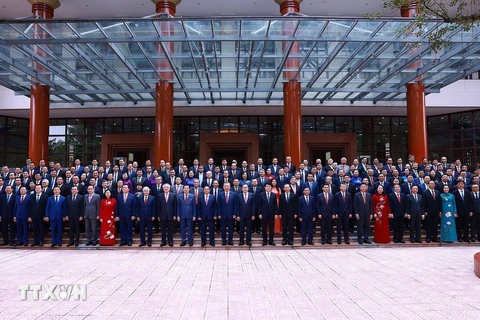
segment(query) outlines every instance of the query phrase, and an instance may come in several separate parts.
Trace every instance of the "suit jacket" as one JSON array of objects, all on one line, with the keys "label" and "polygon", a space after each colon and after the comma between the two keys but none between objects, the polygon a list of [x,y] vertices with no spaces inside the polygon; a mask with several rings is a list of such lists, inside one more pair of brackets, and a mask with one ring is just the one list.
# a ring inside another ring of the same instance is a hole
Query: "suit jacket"
[{"label": "suit jacket", "polygon": [[300,196],[297,201],[298,205],[298,214],[300,218],[304,219],[308,219],[315,218],[316,216],[316,206],[315,199],[313,196],[309,196],[309,198],[308,205],[305,196]]},{"label": "suit jacket", "polygon": [[[383,183],[384,193],[385,194],[387,195],[390,194],[390,184],[389,182],[385,180]],[[378,186],[380,186],[380,181],[376,181],[372,189],[371,193],[372,195],[377,193]]]},{"label": "suit jacket", "polygon": [[15,217],[18,219],[28,219],[29,215],[30,205],[30,197],[27,193],[27,195],[24,195],[24,199],[25,200],[21,201],[22,196],[20,196],[16,197],[15,206]]},{"label": "suit jacket", "polygon": [[307,181],[303,183],[302,187],[302,191],[307,187],[311,188],[310,189],[310,194],[314,197],[316,197],[319,193],[320,192],[319,189],[320,189],[318,183],[314,181],[312,182],[310,187],[310,183]]},{"label": "suit jacket", "polygon": [[177,195],[174,193],[170,192],[168,195],[168,201],[166,201],[165,197],[165,193],[161,194],[157,197],[157,204],[158,210],[157,214],[160,219],[160,220],[164,221],[165,220],[169,220],[167,221],[173,220],[177,213]]},{"label": "suit jacket", "polygon": [[252,180],[258,178],[259,175],[257,171],[253,171],[253,172],[250,170],[248,170],[247,173],[247,179]]},{"label": "suit jacket", "polygon": [[417,194],[417,200],[416,202],[413,194],[410,194],[406,196],[406,213],[413,217],[423,216],[425,211],[424,208],[423,196]]},{"label": "suit jacket", "polygon": [[203,194],[201,195],[200,195],[198,200],[199,200],[197,208],[197,217],[203,220],[213,220],[217,215],[216,201],[213,195],[209,194],[208,199],[208,203],[206,203],[205,195]]},{"label": "suit jacket", "polygon": [[480,193],[479,191],[479,196],[475,198],[474,193],[472,192],[470,193],[472,202],[471,203],[471,211],[476,215],[480,213]]},{"label": "suit jacket", "polygon": [[465,189],[464,190],[464,198],[463,200],[461,196],[459,190],[455,190],[453,193],[455,200],[457,211],[458,216],[464,215],[468,215],[470,211],[471,213],[472,211],[471,206],[472,202],[470,196],[471,198],[471,195],[469,191]]},{"label": "suit jacket", "polygon": [[343,198],[341,191],[338,192],[334,194],[334,214],[339,215],[341,218],[345,215],[351,215],[352,213],[352,200],[353,196],[348,192],[346,190],[345,195],[345,201]]},{"label": "suit jacket", "polygon": [[334,198],[333,194],[329,193],[328,196],[328,204],[327,204],[324,192],[321,192],[317,197],[316,204],[317,214],[322,216],[322,218],[329,217],[331,217],[335,212]]},{"label": "suit jacket", "polygon": [[[291,163],[290,164],[289,171],[290,173],[294,173],[296,170],[296,168],[295,164]],[[289,165],[286,163],[281,166],[284,168]]]},{"label": "suit jacket", "polygon": [[295,214],[299,213],[298,212],[298,205],[297,196],[292,192],[290,192],[290,194],[288,202],[287,202],[286,198],[286,194],[284,191],[280,196],[278,213],[282,216],[283,219],[290,218],[294,218]]},{"label": "suit jacket", "polygon": [[226,192],[220,193],[217,200],[217,215],[222,217],[220,218],[224,219],[232,219],[234,218],[232,217],[237,215],[236,209],[237,211],[237,203],[238,199],[237,195],[234,191],[230,190],[229,195],[228,203],[227,205],[226,198]]},{"label": "suit jacket", "polygon": [[99,195],[94,193],[92,196],[91,201],[89,201],[90,196],[91,195],[87,194],[84,196],[84,214],[85,218],[96,219],[99,215],[101,198]]},{"label": "suit jacket", "polygon": [[147,197],[147,201],[145,204],[145,196],[138,197],[136,200],[136,218],[140,218],[142,220],[153,220],[151,219],[157,216],[157,211],[156,200],[154,196],[150,195],[148,196]]},{"label": "suit jacket", "polygon": [[371,197],[372,197],[370,193],[366,192],[366,202],[364,203],[362,194],[363,193],[359,192],[354,196],[354,210],[355,214],[357,214],[361,217],[367,217],[373,214],[372,204]]},{"label": "suit jacket", "polygon": [[133,190],[136,190],[136,186],[138,185],[142,185],[142,187],[148,186],[147,185],[148,181],[147,178],[146,178],[142,176],[139,182],[138,177],[133,178],[132,181]]},{"label": "suit jacket", "polygon": [[[411,188],[409,188],[409,184],[410,183],[406,182],[401,185],[401,192],[407,195],[409,195],[411,192]],[[416,186],[416,184],[412,182],[411,187]]]},{"label": "suit jacket", "polygon": [[66,213],[69,219],[73,219],[78,220],[79,218],[84,216],[84,196],[77,194],[77,195],[74,202],[73,199],[73,195],[69,195],[66,199]]},{"label": "suit jacket", "polygon": [[432,215],[437,214],[442,211],[442,202],[439,191],[435,189],[433,189],[433,190],[435,194],[435,199],[434,199],[430,189],[426,189],[422,194],[424,209],[429,215]]},{"label": "suit jacket", "polygon": [[31,197],[30,202],[30,206],[29,217],[33,219],[43,219],[45,216],[47,203],[49,196],[43,193],[41,193],[39,201],[37,202],[36,196],[35,192]]},{"label": "suit jacket", "polygon": [[237,194],[238,199],[236,200],[237,204],[236,215],[242,219],[251,219],[252,216],[255,216],[255,201],[253,193],[248,192],[247,195],[247,201],[245,204],[245,199],[243,191]]},{"label": "suit jacket", "polygon": [[179,217],[182,219],[191,219],[195,217],[196,217],[197,212],[195,202],[195,198],[192,194],[188,194],[187,200],[185,203],[185,193],[182,192],[182,193],[178,195],[177,202],[177,217]]},{"label": "suit jacket", "polygon": [[66,198],[60,195],[58,201],[59,202],[55,201],[56,196],[55,195],[51,196],[50,196],[47,202],[46,211],[46,217],[48,217],[50,221],[63,220],[64,217],[66,217]]},{"label": "suit jacket", "polygon": [[395,218],[400,218],[404,216],[407,211],[406,205],[407,201],[407,197],[404,193],[400,193],[400,202],[398,199],[395,193],[396,192],[392,192],[388,197],[390,209]]},{"label": "suit jacket", "polygon": [[1,215],[2,219],[7,219],[5,218],[13,219],[15,212],[16,194],[12,193],[9,200],[7,202],[7,198],[8,200],[7,194],[1,196],[1,207],[0,205],[1,211]]},{"label": "suit jacket", "polygon": [[214,179],[212,178],[210,179],[210,183],[208,183],[208,179],[205,177],[202,182],[201,185],[202,189],[203,188],[206,186],[208,186],[211,190],[212,188],[212,187]]},{"label": "suit jacket", "polygon": [[267,194],[264,190],[259,196],[260,200],[259,201],[259,206],[258,213],[260,216],[261,214],[263,219],[267,219],[273,215],[277,215],[277,211],[276,194],[272,192],[270,192],[270,196],[268,200],[267,198]]},{"label": "suit jacket", "polygon": [[[121,194],[117,197],[116,201],[116,205],[115,216],[120,218],[131,219],[132,216],[135,216],[136,204],[136,198],[134,194],[128,193],[126,202],[124,202],[124,198],[123,194]],[[87,199],[85,199],[86,203]]]}]

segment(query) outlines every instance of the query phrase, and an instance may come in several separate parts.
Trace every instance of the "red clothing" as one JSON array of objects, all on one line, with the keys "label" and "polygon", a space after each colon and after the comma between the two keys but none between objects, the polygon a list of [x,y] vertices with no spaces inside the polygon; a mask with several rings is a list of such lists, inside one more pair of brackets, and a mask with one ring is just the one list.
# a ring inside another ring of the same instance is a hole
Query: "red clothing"
[{"label": "red clothing", "polygon": [[[282,219],[280,215],[279,214],[277,219],[275,219],[274,228],[274,233],[281,233],[282,231]],[[277,187],[278,188],[272,188],[272,193],[274,193],[276,197],[277,202],[277,206],[278,208],[281,193],[281,189]]]},{"label": "red clothing", "polygon": [[388,215],[391,213],[388,201],[388,197],[383,194],[374,194],[372,197],[372,202],[373,212],[376,216],[375,220],[374,235],[374,243],[390,243],[390,235],[389,220]]},{"label": "red clothing", "polygon": [[116,233],[115,222],[115,214],[116,200],[112,198],[108,199],[102,199],[100,206],[100,215],[99,213],[100,218],[103,222],[101,224],[100,235],[99,239],[100,245],[115,245],[116,241],[115,237]]}]

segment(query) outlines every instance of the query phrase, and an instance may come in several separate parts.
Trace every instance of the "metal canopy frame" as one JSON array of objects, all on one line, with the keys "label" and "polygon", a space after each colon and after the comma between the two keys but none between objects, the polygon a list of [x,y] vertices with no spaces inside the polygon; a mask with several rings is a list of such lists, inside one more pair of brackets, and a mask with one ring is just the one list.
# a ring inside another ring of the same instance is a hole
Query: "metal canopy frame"
[{"label": "metal canopy frame", "polygon": [[[18,95],[30,96],[30,86],[36,82],[50,86],[51,103],[78,103],[82,105],[92,102],[109,103],[127,100],[135,104],[140,101],[153,101],[155,97],[155,85],[167,73],[172,74],[175,91],[174,100],[199,101],[231,101],[232,105],[253,101],[262,104],[283,99],[283,83],[294,79],[302,84],[302,99],[306,101],[369,101],[376,103],[383,101],[401,101],[405,99],[406,84],[415,81],[424,82],[427,93],[439,92],[443,87],[480,70],[480,26],[468,32],[458,28],[446,35],[451,45],[436,53],[430,49],[428,35],[444,25],[440,20],[428,23],[420,36],[404,34],[414,19],[394,18],[373,20],[353,18],[313,17],[300,15],[279,17],[172,17],[163,15],[136,19],[56,20],[0,20],[0,85],[11,89]],[[43,69],[35,72],[34,65],[40,65]],[[293,69],[289,59],[298,61]],[[167,24],[169,32],[162,30]]]}]

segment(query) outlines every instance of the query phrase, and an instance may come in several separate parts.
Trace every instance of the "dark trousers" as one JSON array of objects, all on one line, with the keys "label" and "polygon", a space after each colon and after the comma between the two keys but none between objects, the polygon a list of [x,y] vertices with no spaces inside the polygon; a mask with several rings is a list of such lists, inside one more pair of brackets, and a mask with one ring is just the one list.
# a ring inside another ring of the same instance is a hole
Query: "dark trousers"
[{"label": "dark trousers", "polygon": [[97,241],[98,239],[98,221],[96,217],[91,218],[86,216],[85,221],[86,235],[87,241]]},{"label": "dark trousers", "polygon": [[156,233],[160,232],[159,231],[159,223],[158,219],[156,219],[153,221],[153,225]]},{"label": "dark trousers", "polygon": [[[152,222],[151,218],[141,218],[139,223],[140,229],[140,237],[141,243],[145,243],[146,242],[150,244],[151,244],[152,240],[153,220]],[[145,229],[147,229],[147,241],[145,241]]]},{"label": "dark trousers", "polygon": [[69,224],[69,241],[72,242],[78,243],[79,242],[80,232],[80,224],[79,217],[69,217],[68,226]]},{"label": "dark trousers", "polygon": [[180,230],[182,243],[186,242],[187,237],[188,235],[188,243],[191,244],[193,243],[193,219],[181,218],[180,223]]},{"label": "dark trousers", "polygon": [[160,223],[161,239],[161,243],[165,245],[168,238],[168,243],[171,244],[173,243],[173,235],[174,225],[174,221],[170,220],[161,220]]},{"label": "dark trousers", "polygon": [[209,218],[200,221],[201,243],[206,243],[207,233],[207,227],[208,225],[209,239],[210,243],[214,243],[215,239],[215,220],[213,219],[207,219]]},{"label": "dark trousers", "polygon": [[252,232],[260,232],[262,224],[262,220],[260,219],[259,218],[257,213],[256,216],[255,220],[253,220],[252,225]]},{"label": "dark trousers", "polygon": [[228,242],[233,242],[234,222],[235,221],[232,217],[232,219],[226,218],[222,218],[220,219],[221,231],[222,243],[225,243],[227,240],[227,225],[228,227]]},{"label": "dark trousers", "polygon": [[432,213],[434,214],[429,214],[426,216],[424,221],[426,234],[426,240],[437,240],[438,234],[439,217],[438,213]]},{"label": "dark trousers", "polygon": [[471,234],[472,240],[479,240],[480,242],[480,212],[475,212],[471,219]]},{"label": "dark trousers", "polygon": [[131,219],[131,218],[124,217],[119,219],[120,224],[121,244],[125,244],[133,242],[132,241],[132,233],[133,223]]},{"label": "dark trousers", "polygon": [[337,220],[337,240],[340,241],[341,241],[341,231],[343,227],[344,239],[345,241],[349,241],[349,220],[350,222],[349,215],[345,213],[341,216],[339,215],[338,219]]},{"label": "dark trousers", "polygon": [[315,222],[314,220],[313,222],[311,217],[303,219],[302,218],[301,225],[301,231],[302,243],[303,243],[307,242],[307,235],[308,237],[308,242],[312,242],[313,242],[313,238],[315,226]]},{"label": "dark trousers", "polygon": [[29,231],[28,226],[28,220],[26,219],[17,219],[17,229],[18,243],[27,244],[28,244]]},{"label": "dark trousers", "polygon": [[367,240],[368,240],[369,236],[370,228],[370,218],[369,214],[364,216],[359,216],[359,218],[357,221],[357,231],[358,241]]},{"label": "dark trousers", "polygon": [[44,240],[44,233],[45,235],[44,228],[44,222],[43,218],[32,218],[33,236],[33,240],[35,244],[39,244],[41,241],[43,244]]},{"label": "dark trousers", "polygon": [[457,218],[455,218],[457,235],[458,240],[468,241],[469,239],[469,222],[470,218],[468,214],[466,213],[459,213]]},{"label": "dark trousers", "polygon": [[415,216],[411,216],[410,221],[409,219],[410,227],[410,239],[411,241],[415,240],[416,241],[420,241],[421,239],[421,221],[422,223],[421,215],[417,215]]},{"label": "dark trousers", "polygon": [[322,215],[322,219],[320,219],[321,231],[321,236],[322,242],[326,240],[326,241],[331,242],[332,238],[333,221],[332,216],[330,216]]},{"label": "dark trousers", "polygon": [[267,225],[269,229],[269,237],[268,242],[270,243],[274,242],[274,228],[275,216],[272,214],[267,217],[263,216],[261,220],[262,220],[262,234],[263,242],[266,243],[267,241]]},{"label": "dark trousers", "polygon": [[15,238],[16,226],[14,220],[13,222],[13,217],[11,218],[2,217],[2,228],[3,242],[12,244],[15,243]]},{"label": "dark trousers", "polygon": [[405,221],[403,216],[399,216],[401,217],[394,217],[393,220],[393,240],[396,241],[401,241],[403,240],[405,225]]},{"label": "dark trousers", "polygon": [[52,244],[56,244],[57,245],[62,244],[62,236],[63,220],[57,219],[55,220],[50,220],[50,224],[51,230]]},{"label": "dark trousers", "polygon": [[284,215],[286,216],[282,216],[282,235],[283,241],[288,241],[293,243],[294,235],[295,219],[293,215],[288,216]]},{"label": "dark trousers", "polygon": [[252,222],[251,217],[247,217],[245,218],[240,220],[238,224],[239,226],[239,239],[240,243],[244,243],[245,235],[246,232],[246,241],[247,243],[251,243],[251,230]]}]

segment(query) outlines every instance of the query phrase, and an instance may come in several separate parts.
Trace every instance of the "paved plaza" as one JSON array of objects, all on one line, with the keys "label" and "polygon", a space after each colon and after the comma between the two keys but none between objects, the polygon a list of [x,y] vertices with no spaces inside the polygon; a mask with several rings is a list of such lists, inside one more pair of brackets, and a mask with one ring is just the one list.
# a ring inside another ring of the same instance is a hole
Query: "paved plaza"
[{"label": "paved plaza", "polygon": [[[66,250],[62,251],[40,250],[1,250],[0,255],[0,319],[200,319],[444,319],[480,319],[480,280],[473,274],[473,255],[480,247],[376,248],[280,250],[176,250],[169,251],[139,250]],[[58,297],[56,301],[42,301],[46,291],[39,292],[40,301],[35,301],[32,292],[28,292],[26,301],[21,299],[20,285],[46,285],[87,284],[87,297],[85,301]]]}]

